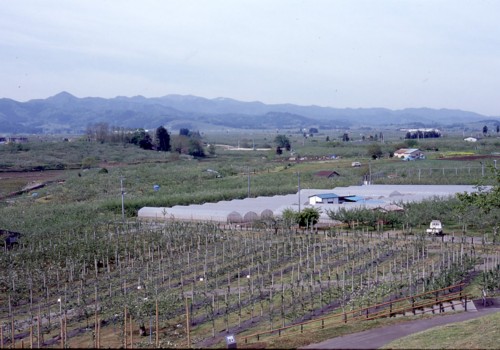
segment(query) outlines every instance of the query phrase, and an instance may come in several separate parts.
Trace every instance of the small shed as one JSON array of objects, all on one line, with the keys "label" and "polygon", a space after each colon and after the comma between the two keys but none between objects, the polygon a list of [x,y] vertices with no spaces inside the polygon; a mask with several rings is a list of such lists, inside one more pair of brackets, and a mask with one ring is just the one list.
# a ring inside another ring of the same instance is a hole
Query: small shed
[{"label": "small shed", "polygon": [[337,194],[331,193],[326,193],[324,194],[318,194],[310,196],[309,197],[309,204],[311,205],[328,203],[329,204],[338,204],[339,202],[339,197]]},{"label": "small shed", "polygon": [[394,157],[407,159],[408,158],[420,159],[424,157],[424,156],[423,152],[418,149],[408,148],[403,148],[394,152]]},{"label": "small shed", "polygon": [[354,203],[367,201],[366,200],[365,198],[360,196],[351,195],[349,196],[340,197],[340,203],[347,202],[352,202]]}]

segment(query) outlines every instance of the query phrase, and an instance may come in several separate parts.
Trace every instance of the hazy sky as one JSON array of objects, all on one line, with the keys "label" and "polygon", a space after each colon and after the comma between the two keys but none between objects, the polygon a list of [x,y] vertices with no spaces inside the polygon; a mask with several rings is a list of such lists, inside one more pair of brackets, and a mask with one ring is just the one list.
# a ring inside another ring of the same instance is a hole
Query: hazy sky
[{"label": "hazy sky", "polygon": [[500,117],[500,0],[372,0],[368,1],[346,0],[303,1],[285,0],[150,0],[42,0],[0,0],[0,96],[23,101],[35,98],[45,98],[64,90],[80,97],[94,96],[107,97],[141,95],[153,98],[170,94],[190,94],[209,98],[227,97],[241,100],[339,107],[384,107],[394,109],[410,107],[457,108]]}]

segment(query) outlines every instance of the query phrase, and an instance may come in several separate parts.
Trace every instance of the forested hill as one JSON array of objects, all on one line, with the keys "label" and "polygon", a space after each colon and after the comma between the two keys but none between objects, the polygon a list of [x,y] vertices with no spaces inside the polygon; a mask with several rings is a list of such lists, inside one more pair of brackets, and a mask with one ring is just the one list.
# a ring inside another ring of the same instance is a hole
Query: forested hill
[{"label": "forested hill", "polygon": [[174,128],[183,127],[202,130],[210,128],[215,129],[233,128],[242,129],[287,129],[316,127],[321,129],[346,128],[362,125],[392,125],[404,127],[433,127],[461,123],[477,122],[491,117],[460,110],[417,108],[394,110],[382,108],[348,108],[344,109],[315,106],[302,106],[291,104],[265,104],[261,102],[244,102],[226,98],[209,99],[187,95],[170,95],[154,98],[146,98],[142,96],[106,98],[92,97],[78,98],[66,92],[62,92],[52,97],[21,102],[9,99],[0,99],[0,133],[82,133],[88,125],[103,122],[113,126],[150,129],[163,125]]}]

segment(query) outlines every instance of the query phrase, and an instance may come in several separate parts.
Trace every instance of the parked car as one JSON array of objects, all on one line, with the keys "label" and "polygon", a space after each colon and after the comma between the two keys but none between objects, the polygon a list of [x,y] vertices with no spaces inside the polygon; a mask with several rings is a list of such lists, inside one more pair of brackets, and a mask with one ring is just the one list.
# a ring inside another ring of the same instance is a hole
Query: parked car
[{"label": "parked car", "polygon": [[443,233],[443,227],[442,223],[438,220],[432,220],[429,227],[426,231],[429,234],[442,235]]},{"label": "parked car", "polygon": [[352,167],[360,167],[361,165],[361,163],[356,161],[357,162],[352,162]]}]

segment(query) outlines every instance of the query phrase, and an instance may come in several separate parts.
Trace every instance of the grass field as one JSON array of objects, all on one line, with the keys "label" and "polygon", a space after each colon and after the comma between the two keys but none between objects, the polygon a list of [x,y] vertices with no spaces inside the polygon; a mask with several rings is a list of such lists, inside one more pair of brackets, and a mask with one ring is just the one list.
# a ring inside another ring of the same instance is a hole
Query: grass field
[{"label": "grass field", "polygon": [[468,321],[442,326],[399,339],[384,346],[382,349],[498,349],[500,345],[500,312]]}]

